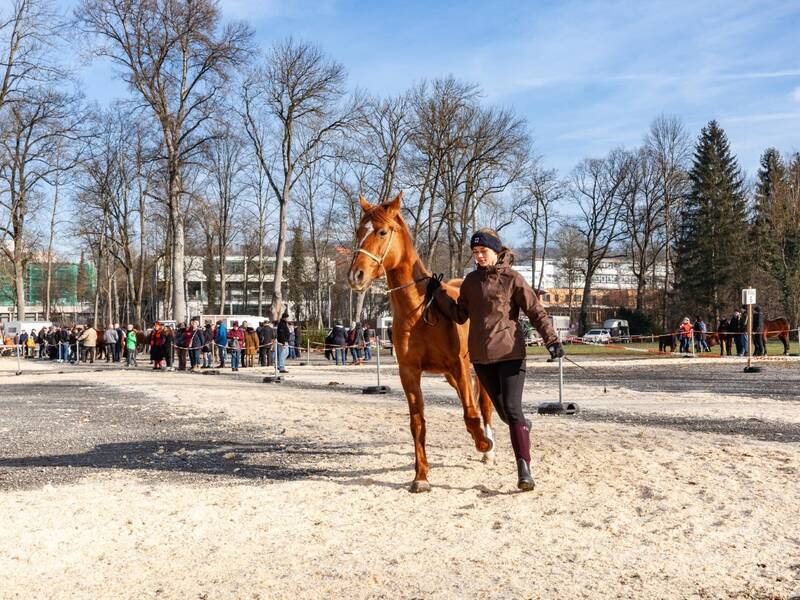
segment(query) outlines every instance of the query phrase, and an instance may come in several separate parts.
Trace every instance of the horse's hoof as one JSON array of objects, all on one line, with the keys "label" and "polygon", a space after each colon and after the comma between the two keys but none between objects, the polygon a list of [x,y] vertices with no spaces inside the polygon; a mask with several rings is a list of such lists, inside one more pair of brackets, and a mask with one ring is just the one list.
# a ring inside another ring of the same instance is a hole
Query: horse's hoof
[{"label": "horse's hoof", "polygon": [[485,453],[493,452],[494,444],[491,438],[487,438],[485,442],[479,442],[475,445],[478,452]]},{"label": "horse's hoof", "polygon": [[421,480],[414,480],[411,485],[409,491],[412,493],[431,492],[431,485],[427,481]]},{"label": "horse's hoof", "polygon": [[485,464],[494,464],[495,462],[496,454],[494,450],[491,450],[491,451],[484,453],[481,459],[481,461]]}]

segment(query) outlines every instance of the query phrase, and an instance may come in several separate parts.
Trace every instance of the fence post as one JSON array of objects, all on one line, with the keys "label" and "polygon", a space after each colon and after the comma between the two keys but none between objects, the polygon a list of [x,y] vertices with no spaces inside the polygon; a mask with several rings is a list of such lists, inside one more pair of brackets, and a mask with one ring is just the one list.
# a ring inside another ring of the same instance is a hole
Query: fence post
[{"label": "fence post", "polygon": [[692,329],[690,333],[691,352],[693,359],[695,356],[695,347],[694,330]]},{"label": "fence post", "polygon": [[16,346],[17,370],[16,375],[20,375],[22,374],[20,357],[20,346],[18,343]]},{"label": "fence post", "polygon": [[361,391],[365,394],[385,394],[391,391],[390,387],[381,384],[380,375],[381,362],[380,361],[380,333],[377,337],[378,343],[378,350],[376,356],[376,362],[377,384],[376,386],[367,386]]}]

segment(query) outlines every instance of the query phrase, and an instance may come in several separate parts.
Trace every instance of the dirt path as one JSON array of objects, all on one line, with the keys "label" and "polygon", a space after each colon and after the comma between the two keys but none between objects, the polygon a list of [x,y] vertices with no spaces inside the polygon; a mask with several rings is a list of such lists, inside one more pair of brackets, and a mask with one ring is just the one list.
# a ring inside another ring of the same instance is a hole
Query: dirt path
[{"label": "dirt path", "polygon": [[[630,371],[631,386],[615,386],[604,396],[601,386],[583,380],[568,387],[586,411],[581,419],[534,418],[535,493],[517,493],[508,436],[499,430],[497,463],[485,466],[472,446],[449,388],[438,378],[425,378],[432,493],[413,496],[406,491],[414,470],[406,407],[399,392],[385,397],[354,395],[351,390],[373,382],[369,370],[293,366],[285,385],[262,385],[259,372],[206,376],[109,371],[64,372],[45,364],[40,373],[8,377],[9,364],[0,360],[0,574],[0,598],[382,598],[570,598],[575,597],[732,598],[787,598],[800,593],[800,444],[748,433],[745,426],[757,413],[774,433],[794,434],[798,429],[797,400],[783,394],[719,397],[711,390],[641,391],[647,370]],[[536,364],[526,391],[526,406],[555,395],[551,370]],[[696,423],[725,419],[741,430],[710,434],[707,429],[656,423],[657,419]],[[387,383],[400,390],[395,376],[386,374]]]}]

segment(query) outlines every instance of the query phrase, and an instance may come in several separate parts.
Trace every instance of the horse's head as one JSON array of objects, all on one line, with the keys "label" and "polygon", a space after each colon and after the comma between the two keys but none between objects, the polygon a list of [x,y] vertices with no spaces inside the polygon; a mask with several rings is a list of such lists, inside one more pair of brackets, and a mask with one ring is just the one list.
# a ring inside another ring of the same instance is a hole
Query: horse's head
[{"label": "horse's head", "polygon": [[404,241],[406,237],[406,228],[400,213],[402,191],[393,200],[382,204],[372,205],[361,196],[359,200],[362,210],[362,215],[357,231],[357,237],[360,245],[354,254],[348,276],[348,282],[353,291],[362,292],[371,285],[372,281],[398,265],[404,254]]}]

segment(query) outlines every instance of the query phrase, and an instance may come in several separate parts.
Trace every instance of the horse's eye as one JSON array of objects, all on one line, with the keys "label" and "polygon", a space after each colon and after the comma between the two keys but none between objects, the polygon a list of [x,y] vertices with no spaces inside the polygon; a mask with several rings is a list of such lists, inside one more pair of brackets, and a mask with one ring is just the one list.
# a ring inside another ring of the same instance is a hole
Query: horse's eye
[{"label": "horse's eye", "polygon": [[387,233],[387,231],[386,229],[382,229],[378,231],[378,235],[381,237],[385,237]]}]

